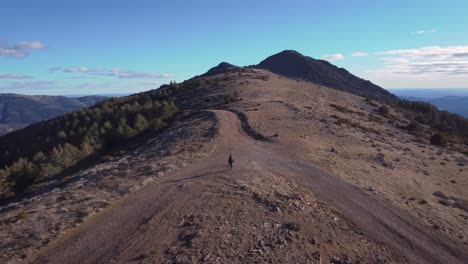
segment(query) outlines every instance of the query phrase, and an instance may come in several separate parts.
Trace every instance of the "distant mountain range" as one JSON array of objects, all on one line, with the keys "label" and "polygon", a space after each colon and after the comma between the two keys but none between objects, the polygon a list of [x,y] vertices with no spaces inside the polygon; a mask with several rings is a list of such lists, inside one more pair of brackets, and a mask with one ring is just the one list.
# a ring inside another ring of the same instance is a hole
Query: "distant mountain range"
[{"label": "distant mountain range", "polygon": [[72,111],[82,108],[91,106],[106,99],[108,97],[100,96],[87,96],[75,98],[71,98],[63,96],[26,95],[8,93],[6,94],[0,94],[0,135],[22,128],[30,124],[60,116]]},{"label": "distant mountain range", "polygon": [[440,98],[450,96],[464,97],[468,97],[468,88],[390,88],[389,91],[396,95],[400,97],[406,97],[427,98]]},{"label": "distant mountain range", "polygon": [[440,109],[448,111],[454,113],[459,114],[467,118],[468,118],[468,96],[447,96],[436,98],[429,98],[409,96],[401,96],[401,98],[413,101],[421,101],[428,102],[434,105]]}]

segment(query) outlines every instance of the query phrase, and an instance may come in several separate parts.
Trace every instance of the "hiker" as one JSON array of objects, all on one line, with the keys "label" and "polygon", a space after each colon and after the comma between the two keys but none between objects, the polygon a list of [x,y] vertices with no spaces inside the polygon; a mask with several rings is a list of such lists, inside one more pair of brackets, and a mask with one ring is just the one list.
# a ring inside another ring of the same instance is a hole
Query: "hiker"
[{"label": "hiker", "polygon": [[232,168],[234,161],[231,154],[230,154],[228,159],[228,163],[230,168],[231,171],[232,169]]}]

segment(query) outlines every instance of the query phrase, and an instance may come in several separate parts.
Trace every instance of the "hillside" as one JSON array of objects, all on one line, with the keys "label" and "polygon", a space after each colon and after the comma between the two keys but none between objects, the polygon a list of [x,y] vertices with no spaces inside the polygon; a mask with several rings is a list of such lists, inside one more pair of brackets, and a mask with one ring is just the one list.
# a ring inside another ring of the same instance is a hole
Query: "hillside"
[{"label": "hillside", "polygon": [[[396,104],[373,100],[305,80],[291,79],[264,69],[244,68],[222,64],[200,76],[179,84],[173,83],[148,92],[107,100],[93,107],[76,111],[55,119],[38,123],[0,138],[1,167],[8,166],[0,172],[3,188],[0,209],[0,261],[8,263],[121,263],[130,261],[145,263],[466,263],[468,246],[468,173],[468,147],[456,141],[443,145],[431,144],[431,136],[441,132],[420,122],[417,130],[412,129],[414,114]],[[228,170],[226,161],[230,153],[235,159],[233,171]]]},{"label": "hillside", "polygon": [[272,72],[288,77],[323,85],[331,88],[357,95],[367,98],[371,103],[372,99],[389,104],[398,108],[406,114],[404,115],[413,121],[412,126],[426,125],[438,131],[453,142],[468,144],[468,120],[458,115],[442,111],[430,104],[426,103],[403,100],[384,89],[366,80],[364,80],[350,73],[343,68],[339,68],[324,60],[317,60],[292,50],[286,50],[271,56],[251,68],[266,69]]},{"label": "hillside", "polygon": [[105,99],[105,97],[97,96],[89,96],[77,98],[70,98],[62,96],[52,96],[9,94],[0,94],[0,135],[10,132],[16,129],[21,128],[33,123],[53,118],[78,109],[91,106]]}]

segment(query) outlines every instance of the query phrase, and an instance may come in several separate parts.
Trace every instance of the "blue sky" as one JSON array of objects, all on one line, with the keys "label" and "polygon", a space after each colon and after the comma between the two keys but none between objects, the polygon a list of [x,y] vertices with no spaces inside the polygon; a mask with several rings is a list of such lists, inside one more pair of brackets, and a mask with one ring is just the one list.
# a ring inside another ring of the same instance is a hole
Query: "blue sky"
[{"label": "blue sky", "polygon": [[124,1],[116,0],[110,1],[16,0],[1,2],[0,7],[0,91],[31,94],[74,94],[131,93],[155,88],[172,80],[182,81],[203,72],[223,61],[243,66],[257,63],[271,55],[286,49],[293,49],[311,57],[325,59],[385,88],[445,87],[449,88],[468,87],[468,1],[436,1],[432,0],[416,1],[292,1],[218,1],[209,0],[189,1]]}]

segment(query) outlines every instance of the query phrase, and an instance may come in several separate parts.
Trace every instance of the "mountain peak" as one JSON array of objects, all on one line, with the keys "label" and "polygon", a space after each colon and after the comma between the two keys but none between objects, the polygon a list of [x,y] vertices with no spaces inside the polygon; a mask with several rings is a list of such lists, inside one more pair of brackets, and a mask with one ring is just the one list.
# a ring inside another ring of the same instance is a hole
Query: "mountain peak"
[{"label": "mountain peak", "polygon": [[300,53],[294,50],[284,50],[280,52],[269,57],[260,63],[260,64],[266,61],[270,60],[285,60],[292,61],[299,60],[312,59],[309,57],[307,57]]},{"label": "mountain peak", "polygon": [[221,68],[219,67],[223,68],[236,67],[238,67],[227,62],[223,62],[219,63],[216,67]]},{"label": "mountain peak", "polygon": [[287,77],[298,78],[335,89],[355,94],[366,97],[378,98],[387,101],[397,99],[395,96],[386,90],[374,84],[367,80],[362,79],[350,73],[346,70],[338,67],[327,61],[315,59],[304,55],[294,50],[285,50],[265,59],[253,68],[265,69],[270,71]]},{"label": "mountain peak", "polygon": [[205,77],[219,74],[231,71],[235,71],[240,69],[241,67],[225,62],[221,62],[216,66],[210,69],[204,74],[199,77]]},{"label": "mountain peak", "polygon": [[304,55],[294,50],[283,50],[283,51],[276,54],[277,55],[291,55],[300,56],[304,56]]}]

